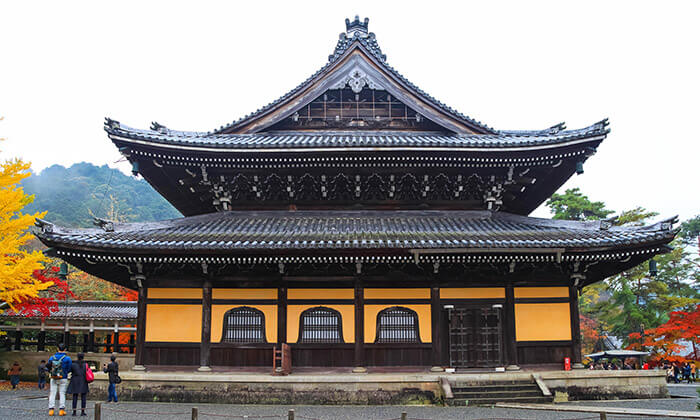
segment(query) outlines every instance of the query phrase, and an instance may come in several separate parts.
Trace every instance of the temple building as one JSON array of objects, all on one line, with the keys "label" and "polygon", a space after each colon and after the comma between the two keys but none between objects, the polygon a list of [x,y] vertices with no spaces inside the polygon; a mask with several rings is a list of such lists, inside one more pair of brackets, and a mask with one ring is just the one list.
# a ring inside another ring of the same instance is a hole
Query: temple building
[{"label": "temple building", "polygon": [[238,120],[210,131],[179,131],[154,122],[150,129],[135,129],[107,118],[104,131],[134,169],[185,216],[179,219],[145,223],[119,223],[98,218],[95,229],[69,229],[39,220],[39,238],[56,256],[86,272],[139,292],[136,359],[137,366],[178,365],[208,370],[212,366],[271,366],[273,345],[290,344],[293,366],[343,366],[359,372],[374,366],[409,366],[430,368],[519,367],[523,365],[561,363],[566,356],[581,363],[578,298],[582,288],[667,251],[674,234],[673,218],[647,227],[618,227],[612,220],[579,222],[536,218],[527,216],[583,167],[609,133],[607,119],[579,129],[567,129],[563,123],[535,131],[494,129],[451,108],[414,85],[389,64],[366,20],[355,19],[347,24],[326,64],[318,72],[275,101]]}]

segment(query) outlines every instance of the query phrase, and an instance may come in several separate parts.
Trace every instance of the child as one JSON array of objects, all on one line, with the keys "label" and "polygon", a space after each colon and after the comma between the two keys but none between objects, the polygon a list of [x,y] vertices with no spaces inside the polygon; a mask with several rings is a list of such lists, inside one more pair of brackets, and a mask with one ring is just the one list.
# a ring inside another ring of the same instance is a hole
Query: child
[{"label": "child", "polygon": [[39,364],[37,369],[38,377],[38,389],[43,390],[45,389],[46,381],[46,375],[47,371],[46,364],[45,360],[41,360],[40,364]]}]

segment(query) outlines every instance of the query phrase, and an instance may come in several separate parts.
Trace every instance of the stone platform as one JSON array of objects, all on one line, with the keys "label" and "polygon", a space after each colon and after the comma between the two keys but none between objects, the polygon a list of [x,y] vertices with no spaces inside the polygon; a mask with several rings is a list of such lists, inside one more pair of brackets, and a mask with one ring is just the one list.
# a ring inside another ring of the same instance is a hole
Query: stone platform
[{"label": "stone platform", "polygon": [[[443,404],[451,383],[487,384],[497,382],[531,380],[534,372],[557,399],[554,401],[604,399],[641,398],[668,398],[664,371],[593,371],[585,370],[563,371],[548,371],[526,370],[515,372],[494,372],[438,373],[412,368],[379,368],[362,374],[352,373],[350,369],[297,369],[289,376],[271,376],[269,370],[235,370],[214,366],[212,372],[198,372],[194,369],[158,367],[143,372],[121,371],[120,400],[174,402],[201,402],[249,404]],[[91,394],[106,395],[107,376],[99,372],[91,388]]]}]

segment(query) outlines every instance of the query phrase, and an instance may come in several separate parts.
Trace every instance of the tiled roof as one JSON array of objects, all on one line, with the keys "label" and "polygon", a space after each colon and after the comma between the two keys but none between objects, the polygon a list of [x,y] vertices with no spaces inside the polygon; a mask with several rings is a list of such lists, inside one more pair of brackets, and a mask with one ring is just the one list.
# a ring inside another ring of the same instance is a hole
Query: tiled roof
[{"label": "tiled roof", "polygon": [[68,230],[45,224],[40,239],[50,246],[69,247],[76,246],[107,250],[114,249],[129,250],[134,252],[156,250],[179,252],[207,251],[296,250],[306,249],[323,250],[351,249],[480,248],[592,248],[641,245],[659,241],[670,241],[674,234],[668,221],[647,227],[626,228],[610,226],[608,222],[577,222],[542,219],[487,211],[298,211],[260,211],[256,212],[224,212],[142,224],[116,224],[113,231],[108,232],[98,229],[80,229]]},{"label": "tiled roof", "polygon": [[[58,303],[58,310],[50,314],[46,319],[72,319],[95,320],[135,320],[137,317],[137,302],[127,301],[69,301]],[[33,316],[19,316],[11,310],[0,313],[0,318],[15,318],[19,317],[24,318],[30,318]],[[43,318],[38,312],[35,317]]]},{"label": "tiled roof", "polygon": [[240,119],[223,126],[212,133],[220,133],[267,112],[304,89],[315,79],[336,63],[355,45],[360,45],[372,56],[376,59],[380,66],[429,102],[456,118],[479,128],[487,133],[497,133],[495,130],[480,122],[463,114],[439,101],[409,81],[395,69],[386,63],[386,57],[377,43],[375,34],[371,32],[366,35],[357,34],[349,38],[345,32],[340,35],[333,53],[329,57],[328,63],[296,87],[276,100],[249,114]]},{"label": "tiled roof", "polygon": [[296,132],[241,134],[205,134],[201,133],[165,130],[154,131],[127,127],[114,120],[106,120],[105,129],[113,139],[116,137],[144,141],[151,143],[227,149],[297,149],[312,148],[383,147],[389,148],[408,147],[485,148],[536,147],[544,145],[562,144],[588,138],[604,136],[609,132],[607,119],[584,128],[572,130],[556,130],[556,126],[548,130],[534,131],[503,132],[499,134],[476,135],[445,135],[441,133],[365,132],[308,133]]}]

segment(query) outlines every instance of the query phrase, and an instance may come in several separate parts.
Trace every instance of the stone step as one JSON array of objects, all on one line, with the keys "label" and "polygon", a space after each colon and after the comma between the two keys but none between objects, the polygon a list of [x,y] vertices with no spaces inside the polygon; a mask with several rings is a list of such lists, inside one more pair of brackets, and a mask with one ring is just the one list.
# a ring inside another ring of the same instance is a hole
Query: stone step
[{"label": "stone step", "polygon": [[502,391],[483,393],[485,392],[454,392],[454,399],[474,399],[487,398],[492,399],[507,400],[511,398],[522,397],[543,397],[541,391],[537,390],[529,390],[525,391]]},{"label": "stone step", "polygon": [[453,393],[460,392],[482,392],[480,393],[489,392],[512,391],[519,391],[540,390],[535,384],[523,384],[521,385],[496,385],[474,386],[459,386],[461,387],[451,386]]},{"label": "stone step", "polygon": [[496,380],[492,381],[460,381],[450,382],[453,388],[458,387],[477,387],[500,386],[513,386],[532,385],[536,385],[534,381],[530,380]]},{"label": "stone step", "polygon": [[451,406],[460,406],[483,405],[494,405],[497,403],[550,403],[553,401],[553,397],[540,396],[536,397],[532,396],[526,397],[498,398],[491,398],[485,394],[482,398],[466,399],[460,398],[448,399],[447,404]]}]

